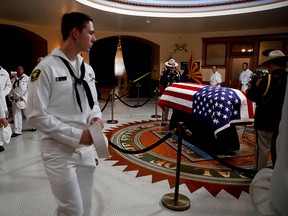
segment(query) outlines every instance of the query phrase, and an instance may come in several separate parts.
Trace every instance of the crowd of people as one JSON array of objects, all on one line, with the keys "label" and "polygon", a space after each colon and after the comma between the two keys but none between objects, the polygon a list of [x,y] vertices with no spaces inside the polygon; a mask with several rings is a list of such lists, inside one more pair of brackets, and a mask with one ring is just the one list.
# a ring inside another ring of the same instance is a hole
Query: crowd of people
[{"label": "crowd of people", "polygon": [[[29,78],[24,72],[23,66],[19,65],[16,69],[16,75],[10,78],[10,74],[2,67],[0,67],[0,95],[1,109],[4,113],[3,121],[8,121],[10,111],[9,111],[7,102],[9,101],[11,104],[12,110],[12,120],[9,122],[13,125],[11,133],[11,138],[16,137],[22,135],[23,115],[27,117],[26,110],[26,105],[28,97],[28,84]],[[4,142],[0,137],[0,152],[5,150],[4,146]],[[31,130],[33,132],[37,130],[33,127]],[[3,124],[5,128],[8,126],[7,124]]]}]

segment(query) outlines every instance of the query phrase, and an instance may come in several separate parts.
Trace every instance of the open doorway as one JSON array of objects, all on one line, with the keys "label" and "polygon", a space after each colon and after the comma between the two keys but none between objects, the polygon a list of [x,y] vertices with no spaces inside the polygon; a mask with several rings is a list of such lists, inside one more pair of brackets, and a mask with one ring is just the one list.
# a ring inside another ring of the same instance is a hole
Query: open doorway
[{"label": "open doorway", "polygon": [[[128,36],[121,36],[121,41],[123,57],[126,70],[128,87],[128,97],[137,97],[139,92],[139,97],[148,97],[152,96],[154,88],[156,85],[152,79],[152,74],[155,67],[155,62],[159,61],[159,55],[160,49],[159,45],[147,40],[141,38]],[[90,51],[90,64],[94,69],[96,78],[100,89],[100,94],[103,96],[104,89],[111,89],[118,85],[118,81],[115,76],[114,71],[114,62],[119,36],[113,36],[97,40]],[[136,87],[140,85],[142,87]],[[147,75],[143,77],[146,73]]]}]

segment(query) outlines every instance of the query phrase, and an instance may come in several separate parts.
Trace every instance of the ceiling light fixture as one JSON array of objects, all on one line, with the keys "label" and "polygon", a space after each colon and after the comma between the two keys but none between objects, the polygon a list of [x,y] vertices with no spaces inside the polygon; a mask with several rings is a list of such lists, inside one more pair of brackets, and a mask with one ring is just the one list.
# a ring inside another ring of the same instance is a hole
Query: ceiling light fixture
[{"label": "ceiling light fixture", "polygon": [[118,42],[117,49],[114,62],[114,72],[116,77],[121,77],[125,75],[126,69],[125,71],[125,66],[122,52],[122,48],[120,36],[119,37]]},{"label": "ceiling light fixture", "polygon": [[115,1],[99,0],[74,0],[90,7],[109,12],[128,15],[151,17],[168,17],[172,18],[201,17],[222,16],[224,15],[239,14],[257,12],[262,11],[285,7],[288,5],[288,1],[272,0],[252,0],[247,1],[215,0],[211,3],[213,1],[185,0],[170,1],[156,0],[151,1],[137,0]]}]

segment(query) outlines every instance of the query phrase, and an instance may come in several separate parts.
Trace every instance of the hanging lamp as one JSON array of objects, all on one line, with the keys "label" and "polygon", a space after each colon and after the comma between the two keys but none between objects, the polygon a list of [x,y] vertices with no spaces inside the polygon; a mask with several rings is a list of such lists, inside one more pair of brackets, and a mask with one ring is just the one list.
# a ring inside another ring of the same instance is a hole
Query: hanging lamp
[{"label": "hanging lamp", "polygon": [[123,77],[125,74],[125,67],[123,58],[121,42],[120,36],[119,35],[118,46],[117,44],[117,49],[114,62],[114,72],[116,77]]}]

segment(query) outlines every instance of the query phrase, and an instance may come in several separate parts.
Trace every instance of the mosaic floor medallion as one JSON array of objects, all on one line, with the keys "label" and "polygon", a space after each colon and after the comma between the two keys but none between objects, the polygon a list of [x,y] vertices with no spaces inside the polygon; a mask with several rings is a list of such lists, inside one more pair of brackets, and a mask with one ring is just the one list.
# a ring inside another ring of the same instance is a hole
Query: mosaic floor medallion
[{"label": "mosaic floor medallion", "polygon": [[[248,192],[251,179],[248,178],[224,166],[212,158],[203,151],[187,141],[183,140],[183,144],[181,156],[181,164],[179,184],[186,184],[190,191],[193,192],[204,186],[211,194],[215,196],[222,190],[226,191],[238,198],[242,191]],[[109,150],[111,154],[111,158],[107,160],[113,160],[117,161],[113,166],[126,166],[125,171],[137,170],[138,173],[136,177],[148,175],[152,175],[152,183],[164,180],[168,180],[171,188],[175,187],[177,160],[177,149],[178,137],[174,135],[152,150],[139,154],[125,154],[118,151],[109,146]],[[163,127],[159,121],[152,121],[146,122],[131,123],[117,127],[106,133],[110,141],[121,148],[131,151],[136,150],[143,149],[153,144],[166,135],[169,131]],[[226,162],[247,169],[252,169],[255,139],[252,127],[237,126],[237,130],[240,143],[240,150],[236,151],[234,156],[227,155],[222,157]]]}]

